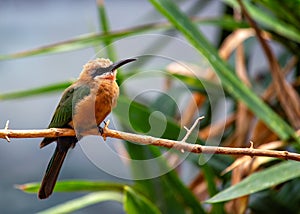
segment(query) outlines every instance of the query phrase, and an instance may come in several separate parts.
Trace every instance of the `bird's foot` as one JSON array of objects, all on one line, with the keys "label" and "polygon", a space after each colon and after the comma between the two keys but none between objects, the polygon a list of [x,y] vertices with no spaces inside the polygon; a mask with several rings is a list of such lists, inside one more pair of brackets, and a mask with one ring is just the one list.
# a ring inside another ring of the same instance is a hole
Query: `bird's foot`
[{"label": "bird's foot", "polygon": [[108,122],[104,121],[103,120],[104,126],[104,128],[101,127],[99,123],[98,130],[101,135],[101,137],[104,133],[104,129],[107,128],[107,127],[109,123],[109,120]]},{"label": "bird's foot", "polygon": [[109,123],[109,119],[107,122],[103,121],[104,125],[103,129],[100,125],[99,123],[98,130],[99,132],[103,138],[104,141],[106,141],[106,139],[105,130],[109,129],[107,128]]},{"label": "bird's foot", "polygon": [[108,126],[110,121],[108,119],[107,123],[106,121],[103,121],[104,125],[103,129],[100,125],[100,123],[98,127],[99,132],[103,138],[104,140],[105,141],[106,141],[106,137],[105,133],[104,133],[107,128],[108,130]]},{"label": "bird's foot", "polygon": [[104,130],[99,124],[98,129],[98,130],[101,135],[102,136],[104,132]]}]

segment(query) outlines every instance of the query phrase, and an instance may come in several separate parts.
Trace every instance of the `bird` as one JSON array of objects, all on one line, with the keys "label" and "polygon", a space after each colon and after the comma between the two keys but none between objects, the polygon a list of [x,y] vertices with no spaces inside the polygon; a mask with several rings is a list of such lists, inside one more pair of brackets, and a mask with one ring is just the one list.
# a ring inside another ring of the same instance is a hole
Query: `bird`
[{"label": "bird", "polygon": [[97,58],[86,63],[83,67],[78,79],[64,91],[50,123],[48,128],[71,128],[75,130],[76,136],[71,136],[44,138],[40,144],[40,148],[42,148],[53,142],[56,142],[56,147],[47,167],[38,192],[38,199],[47,199],[52,193],[54,188],[61,168],[68,151],[70,148],[74,148],[77,142],[83,137],[89,134],[91,130],[97,129],[103,135],[103,130],[100,125],[116,105],[119,94],[119,88],[116,79],[116,73],[118,68],[128,63],[135,61],[135,58],[129,58],[113,63],[108,59],[101,58]]}]

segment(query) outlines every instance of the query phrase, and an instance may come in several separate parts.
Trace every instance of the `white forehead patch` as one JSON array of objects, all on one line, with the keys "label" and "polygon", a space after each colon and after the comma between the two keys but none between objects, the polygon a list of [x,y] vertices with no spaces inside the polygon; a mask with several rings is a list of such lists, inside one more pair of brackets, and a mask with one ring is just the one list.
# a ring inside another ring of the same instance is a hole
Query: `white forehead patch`
[{"label": "white forehead patch", "polygon": [[96,69],[100,67],[104,68],[108,67],[113,64],[109,59],[101,58],[97,58],[99,59],[92,60],[87,63],[83,66],[84,70],[92,70]]}]

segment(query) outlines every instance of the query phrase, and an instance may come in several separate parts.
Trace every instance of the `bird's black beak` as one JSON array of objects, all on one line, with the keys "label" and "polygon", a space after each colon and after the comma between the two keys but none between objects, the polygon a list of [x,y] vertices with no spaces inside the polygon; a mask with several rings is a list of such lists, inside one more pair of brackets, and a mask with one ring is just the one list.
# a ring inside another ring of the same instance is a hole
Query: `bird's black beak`
[{"label": "bird's black beak", "polygon": [[137,60],[136,58],[132,58],[128,59],[120,60],[119,62],[113,63],[110,67],[110,71],[112,72],[122,66],[126,64]]}]

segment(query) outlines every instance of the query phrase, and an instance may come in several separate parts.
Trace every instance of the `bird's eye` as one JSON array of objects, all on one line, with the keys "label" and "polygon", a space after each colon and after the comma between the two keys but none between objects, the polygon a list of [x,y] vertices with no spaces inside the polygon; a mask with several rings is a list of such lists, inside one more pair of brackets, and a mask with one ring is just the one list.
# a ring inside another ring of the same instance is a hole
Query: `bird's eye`
[{"label": "bird's eye", "polygon": [[109,71],[109,67],[104,67],[106,68],[100,67],[96,69],[95,70],[95,71],[92,75],[93,77],[102,75],[108,72]]}]

